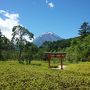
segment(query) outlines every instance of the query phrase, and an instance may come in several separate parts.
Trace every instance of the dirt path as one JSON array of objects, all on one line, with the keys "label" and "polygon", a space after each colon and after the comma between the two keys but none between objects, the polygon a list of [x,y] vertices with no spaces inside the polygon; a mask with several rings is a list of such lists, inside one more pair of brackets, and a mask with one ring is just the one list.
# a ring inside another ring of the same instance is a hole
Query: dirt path
[{"label": "dirt path", "polygon": [[[54,69],[61,69],[61,65],[59,65],[58,68],[51,68]],[[63,69],[64,69],[68,66],[63,65]]]}]

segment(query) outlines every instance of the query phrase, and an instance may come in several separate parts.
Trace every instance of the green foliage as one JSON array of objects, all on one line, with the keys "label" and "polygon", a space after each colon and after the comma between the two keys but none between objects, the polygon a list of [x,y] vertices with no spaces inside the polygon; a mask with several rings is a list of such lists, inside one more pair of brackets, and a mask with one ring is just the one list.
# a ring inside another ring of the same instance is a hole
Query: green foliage
[{"label": "green foliage", "polygon": [[79,32],[79,34],[82,36],[74,38],[73,38],[71,42],[71,44],[69,48],[66,48],[67,56],[67,58],[66,59],[71,62],[85,61],[90,61],[90,24],[89,26],[87,22],[84,22],[81,26]]},{"label": "green foliage", "polygon": [[43,45],[39,47],[39,48],[30,42],[29,42],[24,38],[28,36],[29,36],[30,39],[32,39],[34,35],[30,32],[24,27],[19,25],[18,26],[14,26],[12,30],[12,39],[11,41],[6,38],[6,37],[2,35],[1,30],[0,33],[0,59],[3,60],[14,59],[14,60],[18,59],[20,61],[18,62],[26,63],[30,63],[32,59],[37,59],[41,60],[43,57],[43,53],[46,52],[67,52],[66,56],[66,60],[72,62],[85,61],[90,60],[90,25],[86,22],[84,22],[81,26],[79,32],[80,36],[78,37],[67,39],[60,40],[56,41],[50,42],[47,41],[43,43]]},{"label": "green foliage", "polygon": [[25,46],[24,47],[22,55],[22,60],[26,61],[27,64],[30,64],[31,60],[35,59],[36,58],[38,57],[36,55],[38,51],[38,47],[33,44],[34,43],[27,42]]},{"label": "green foliage", "polygon": [[14,26],[12,30],[13,34],[12,32],[12,37],[13,35],[11,42],[12,40],[13,45],[14,43],[16,47],[17,50],[18,48],[19,53],[19,57],[18,58],[19,62],[22,62],[22,54],[24,46],[27,42],[27,39],[26,41],[25,36],[28,36],[30,40],[32,39],[34,35],[26,29],[26,28],[19,25],[18,26]]},{"label": "green foliage", "polygon": [[54,41],[52,42],[48,41],[44,42],[42,46],[40,48],[39,46],[39,51],[42,52],[57,52],[64,51],[65,48],[70,47],[71,43],[71,40],[73,39],[64,39],[62,40]]},{"label": "green foliage", "polygon": [[66,70],[61,70],[49,69],[46,62],[40,62],[40,61],[38,62],[34,61],[30,64],[32,65],[24,65],[17,63],[19,62],[11,61],[13,62],[10,61],[6,62],[0,62],[0,89],[3,90],[42,90],[40,89],[45,90],[89,90],[90,88],[90,63],[86,63],[74,64],[69,65],[64,69]]},{"label": "green foliage", "polygon": [[11,56],[8,54],[10,47],[9,49],[10,42],[1,32],[0,30],[0,60],[4,60],[9,58]]},{"label": "green foliage", "polygon": [[88,34],[90,34],[90,26],[88,22],[84,22],[81,26],[79,32],[79,33],[82,37]]},{"label": "green foliage", "polygon": [[2,49],[1,51],[2,43],[2,34],[0,29],[0,61],[3,57],[2,56]]},{"label": "green foliage", "polygon": [[76,38],[71,41],[71,46],[70,47],[66,49],[67,53],[67,60],[73,62],[83,61],[81,60],[84,59],[84,58],[89,61],[90,59],[89,55],[90,57],[90,34],[88,35],[81,39],[81,37]]},{"label": "green foliage", "polygon": [[0,30],[0,60],[5,60],[12,59],[17,60],[19,56],[20,59],[22,59],[22,60],[18,60],[23,63],[25,62],[30,63],[30,61],[36,57],[36,54],[38,50],[37,46],[36,46],[33,44],[29,42],[25,39],[26,38],[24,37],[28,35],[31,40],[33,38],[33,34],[31,33],[25,28],[21,26],[17,26],[13,27],[13,36],[11,41],[6,38],[1,32]]}]

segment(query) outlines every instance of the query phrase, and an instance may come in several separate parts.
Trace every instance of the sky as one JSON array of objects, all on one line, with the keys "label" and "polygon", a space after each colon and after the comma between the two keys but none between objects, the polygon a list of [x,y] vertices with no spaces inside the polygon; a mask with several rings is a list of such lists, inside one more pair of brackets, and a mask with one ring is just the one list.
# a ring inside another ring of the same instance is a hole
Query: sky
[{"label": "sky", "polygon": [[89,22],[90,24],[90,0],[0,0],[0,27],[1,31],[4,35],[10,39],[11,37],[12,30],[13,26],[19,25],[19,24],[24,26],[25,27],[31,32],[33,33],[35,37],[36,37],[46,32],[53,32],[60,36],[61,37],[66,39],[69,38],[77,37],[78,35],[78,31],[80,27],[83,22]]}]

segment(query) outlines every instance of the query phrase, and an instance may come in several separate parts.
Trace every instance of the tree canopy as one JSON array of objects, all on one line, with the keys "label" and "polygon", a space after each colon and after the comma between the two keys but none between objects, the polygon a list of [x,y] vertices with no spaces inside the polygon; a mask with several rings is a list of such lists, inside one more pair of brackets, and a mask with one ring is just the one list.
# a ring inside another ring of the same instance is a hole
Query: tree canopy
[{"label": "tree canopy", "polygon": [[19,51],[19,56],[18,58],[20,61],[22,53],[24,47],[23,47],[26,43],[27,39],[24,37],[29,37],[30,40],[33,39],[34,35],[33,33],[29,32],[29,30],[22,26],[18,25],[19,26],[14,26],[12,30],[13,34],[12,32],[12,40],[11,40],[16,46],[16,47]]},{"label": "tree canopy", "polygon": [[79,31],[79,35],[84,36],[90,34],[90,26],[88,22],[84,22],[81,26]]},{"label": "tree canopy", "polygon": [[85,60],[90,60],[90,27],[89,23],[85,22],[82,24],[81,25],[79,30],[79,34],[80,36],[68,39],[65,39],[51,42],[49,41],[44,42],[42,46],[38,47],[31,42],[30,42],[25,38],[29,37],[29,40],[32,40],[34,36],[34,34],[30,32],[29,31],[29,30],[24,27],[20,25],[14,26],[12,30],[12,37],[11,41],[4,36],[1,31],[0,29],[0,60],[8,59],[12,59],[17,60],[18,58],[19,62],[31,63],[29,62],[33,59],[40,59],[38,60],[42,59],[43,53],[44,52],[67,52],[66,59],[67,61],[74,62],[80,61],[84,59]]}]

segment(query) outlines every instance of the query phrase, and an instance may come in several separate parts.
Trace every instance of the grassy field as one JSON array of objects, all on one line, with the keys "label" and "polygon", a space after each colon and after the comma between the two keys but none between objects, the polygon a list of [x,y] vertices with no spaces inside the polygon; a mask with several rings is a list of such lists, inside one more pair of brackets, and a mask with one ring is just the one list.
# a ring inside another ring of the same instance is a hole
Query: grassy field
[{"label": "grassy field", "polygon": [[68,64],[66,68],[63,70],[50,69],[48,68],[48,64],[47,62],[37,61],[33,61],[32,60],[31,65],[28,65],[20,64],[16,61],[7,61],[5,62],[0,62],[0,90],[90,90],[90,64],[89,62],[76,64]]}]

